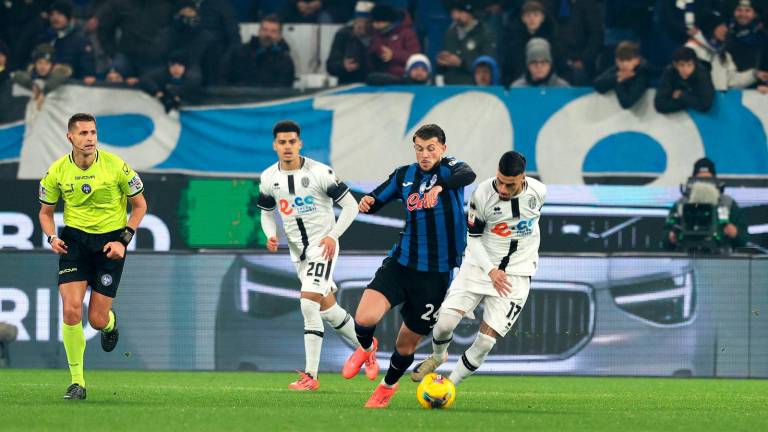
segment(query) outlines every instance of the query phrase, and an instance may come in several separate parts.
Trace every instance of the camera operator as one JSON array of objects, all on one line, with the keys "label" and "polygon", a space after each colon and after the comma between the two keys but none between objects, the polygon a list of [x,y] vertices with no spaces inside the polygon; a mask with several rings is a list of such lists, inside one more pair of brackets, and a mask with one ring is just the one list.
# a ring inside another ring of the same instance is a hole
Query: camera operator
[{"label": "camera operator", "polygon": [[[707,158],[702,158],[695,162],[692,176],[688,181],[684,194],[672,207],[665,224],[665,229],[668,233],[665,243],[666,248],[672,250],[708,250],[712,252],[718,251],[722,253],[727,253],[738,247],[746,246],[747,239],[747,229],[741,210],[734,199],[729,195],[722,193],[723,185],[717,181],[714,162]],[[709,183],[714,195],[709,197],[712,201],[711,204],[716,205],[717,219],[717,226],[711,240],[717,248],[699,248],[696,241],[688,243],[682,234],[683,228],[683,212],[685,204],[702,202],[697,199],[692,199],[694,190],[697,183]]]}]

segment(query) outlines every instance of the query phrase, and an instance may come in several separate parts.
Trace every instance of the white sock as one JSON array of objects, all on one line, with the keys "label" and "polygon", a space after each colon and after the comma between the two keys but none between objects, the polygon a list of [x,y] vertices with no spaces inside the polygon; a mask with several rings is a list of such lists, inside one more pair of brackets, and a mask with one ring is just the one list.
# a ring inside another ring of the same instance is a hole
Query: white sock
[{"label": "white sock", "polygon": [[336,332],[349,344],[355,349],[360,345],[357,339],[355,332],[354,320],[348,312],[336,303],[332,307],[320,313],[323,320],[333,327]]},{"label": "white sock", "polygon": [[453,337],[453,331],[458,325],[462,318],[461,314],[451,309],[446,309],[440,313],[438,320],[433,329],[432,333],[433,337],[432,342],[433,352],[432,356],[437,360],[442,361]]},{"label": "white sock", "polygon": [[323,338],[324,333],[324,329],[320,312],[320,304],[309,299],[301,298],[300,302],[302,314],[304,318],[304,330],[305,352],[306,357],[305,372],[310,373],[316,380],[318,371]]},{"label": "white sock", "polygon": [[449,378],[454,384],[459,384],[462,380],[476,371],[483,363],[485,359],[496,343],[496,338],[478,332],[477,337],[471,347],[465,351],[451,374]]}]

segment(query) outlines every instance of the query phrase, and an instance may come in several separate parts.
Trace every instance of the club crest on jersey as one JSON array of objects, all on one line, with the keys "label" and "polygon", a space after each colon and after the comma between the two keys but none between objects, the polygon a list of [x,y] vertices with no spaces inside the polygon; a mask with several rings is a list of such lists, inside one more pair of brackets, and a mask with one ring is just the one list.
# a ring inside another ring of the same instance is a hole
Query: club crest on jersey
[{"label": "club crest on jersey", "polygon": [[420,186],[419,190],[419,194],[423,194],[428,190],[430,189],[436,184],[437,180],[437,175],[433,174],[429,181],[424,181]]},{"label": "club crest on jersey", "polygon": [[89,184],[85,183],[84,183],[81,188],[81,190],[84,194],[88,194],[91,193],[92,189],[92,188]]},{"label": "club crest on jersey", "polygon": [[537,205],[537,202],[536,198],[532,196],[532,197],[529,198],[528,203],[529,208],[534,209],[535,209]]},{"label": "club crest on jersey", "polygon": [[311,180],[307,177],[303,177],[301,180],[301,185],[305,188],[309,187],[310,181]]}]

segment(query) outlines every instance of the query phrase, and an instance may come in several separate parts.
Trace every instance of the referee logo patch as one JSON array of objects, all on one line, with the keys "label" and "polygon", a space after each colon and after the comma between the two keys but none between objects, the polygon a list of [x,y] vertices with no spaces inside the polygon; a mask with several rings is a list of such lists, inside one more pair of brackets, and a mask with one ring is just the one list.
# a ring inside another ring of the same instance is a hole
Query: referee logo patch
[{"label": "referee logo patch", "polygon": [[81,189],[84,194],[88,194],[91,193],[92,189],[90,185],[86,183],[82,185]]},{"label": "referee logo patch", "polygon": [[111,285],[113,281],[113,279],[111,275],[109,274],[103,274],[100,279],[102,285],[106,287]]}]

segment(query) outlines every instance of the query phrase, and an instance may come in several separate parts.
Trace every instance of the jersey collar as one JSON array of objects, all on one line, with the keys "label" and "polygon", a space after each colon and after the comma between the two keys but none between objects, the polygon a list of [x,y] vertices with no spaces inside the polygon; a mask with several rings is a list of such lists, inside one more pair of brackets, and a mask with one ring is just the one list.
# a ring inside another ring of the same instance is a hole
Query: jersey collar
[{"label": "jersey collar", "polygon": [[99,151],[97,148],[96,152],[96,156],[94,160],[90,166],[84,170],[78,166],[74,163],[73,152],[70,152],[68,156],[70,163],[74,164],[77,168],[83,171],[87,171],[89,169],[95,164],[98,162],[99,158]]},{"label": "jersey collar", "polygon": [[304,166],[306,161],[306,158],[302,156],[300,156],[301,161],[300,163],[300,167],[296,170],[292,170],[288,171],[282,170],[281,165],[281,163],[278,159],[277,168],[278,166],[278,171],[283,172],[293,172],[301,170]]}]

